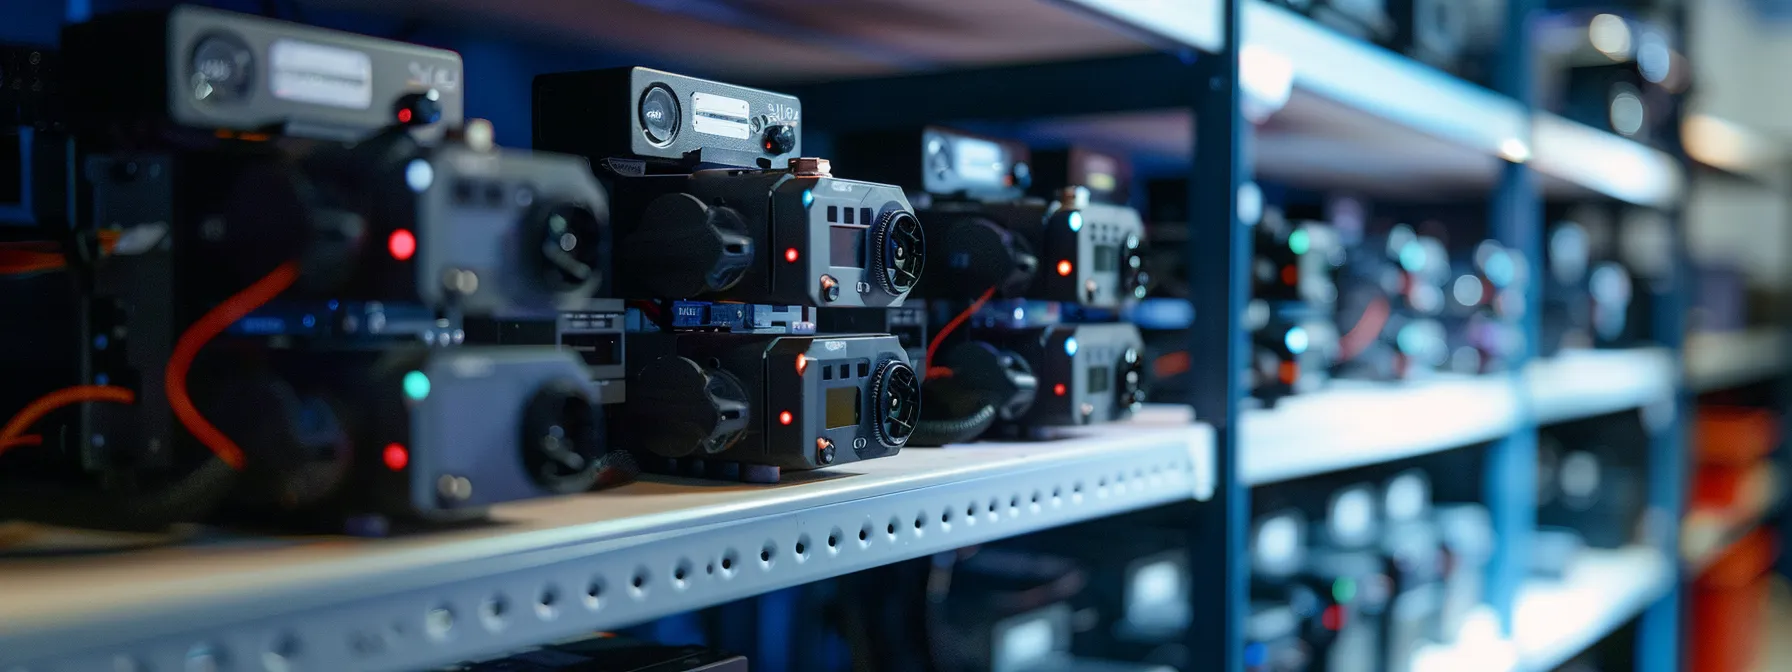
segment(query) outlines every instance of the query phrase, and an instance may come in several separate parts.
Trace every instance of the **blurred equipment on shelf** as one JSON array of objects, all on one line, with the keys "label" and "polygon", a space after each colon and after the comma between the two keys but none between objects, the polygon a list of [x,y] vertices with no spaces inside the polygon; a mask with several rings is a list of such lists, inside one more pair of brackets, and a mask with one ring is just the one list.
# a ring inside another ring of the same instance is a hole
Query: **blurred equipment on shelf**
[{"label": "blurred equipment on shelf", "polygon": [[927,195],[918,213],[928,242],[928,258],[937,260],[916,291],[918,297],[970,301],[988,290],[995,299],[1018,298],[1064,302],[1088,307],[1112,309],[1146,295],[1152,278],[1145,267],[1144,226],[1136,210],[1095,200],[1088,185],[1069,185],[1048,199],[1022,197],[1032,177],[1025,146],[934,127],[910,131],[846,136],[836,139],[840,165],[864,166],[872,174]]},{"label": "blurred equipment on shelf", "polygon": [[1642,449],[1650,439],[1638,413],[1631,412],[1542,427],[1538,436],[1537,524],[1574,531],[1589,547],[1614,549],[1649,539],[1655,533],[1645,528],[1647,500],[1645,487],[1650,466]]},{"label": "blurred equipment on shelf", "polygon": [[1551,225],[1545,245],[1542,332],[1539,355],[1552,356],[1567,348],[1611,347],[1625,345],[1633,328],[1630,324],[1634,292],[1631,274],[1624,265],[1593,252],[1593,235],[1587,227],[1571,219],[1561,219]]},{"label": "blurred equipment on shelf", "polygon": [[686,173],[705,167],[752,167],[780,170],[801,154],[801,104],[797,97],[641,67],[625,67],[589,71],[540,74],[533,82],[534,148],[590,157],[618,175],[638,175],[650,172]]},{"label": "blurred equipment on shelf", "polygon": [[1476,374],[1510,370],[1514,363],[1528,350],[1522,323],[1530,288],[1529,263],[1521,253],[1492,240],[1484,240],[1476,244],[1471,254],[1457,263],[1450,282],[1444,317],[1450,353],[1447,368],[1458,373]]},{"label": "blurred equipment on shelf", "polygon": [[66,203],[70,186],[67,166],[70,158],[66,120],[63,65],[60,52],[32,45],[0,44],[0,101],[0,227],[46,225],[62,221],[68,217]]},{"label": "blurred equipment on shelf", "polygon": [[621,400],[619,349],[569,343],[577,353],[509,344],[528,320],[551,324],[560,310],[590,307],[607,268],[607,197],[584,161],[574,157],[494,148],[489,123],[462,123],[461,61],[453,52],[209,9],[181,7],[161,12],[112,14],[66,28],[63,40],[71,123],[83,152],[81,219],[59,239],[28,243],[31,262],[6,276],[64,275],[80,349],[73,357],[78,379],[19,381],[5,398],[32,399],[0,432],[0,450],[9,449],[0,517],[135,530],[209,518],[226,498],[230,517],[382,535],[395,524],[477,518],[492,504],[573,492],[633,478],[632,460],[605,450],[603,403]]},{"label": "blurred equipment on shelf", "polygon": [[695,645],[662,645],[606,634],[599,634],[592,637],[535,648],[500,658],[439,668],[438,672],[749,672],[747,657]]},{"label": "blurred equipment on shelf", "polygon": [[800,146],[800,103],[793,97],[636,67],[538,76],[535,87],[535,146],[586,155],[614,194],[616,260],[614,296],[632,299],[696,299],[768,304],[840,307],[899,307],[921,278],[928,252],[922,228],[900,187],[836,178],[827,159],[794,157]]},{"label": "blurred equipment on shelf", "polygon": [[1663,23],[1646,19],[1633,13],[1571,10],[1544,14],[1532,21],[1532,42],[1539,50],[1534,74],[1541,107],[1572,120],[1642,142],[1669,148],[1678,142],[1681,96],[1692,85],[1692,68],[1678,46],[1679,37]]},{"label": "blurred equipment on shelf", "polygon": [[1030,163],[1031,182],[1027,192],[1032,197],[1044,199],[1056,198],[1067,188],[1080,186],[1087,189],[1093,202],[1127,206],[1131,202],[1133,173],[1131,162],[1117,155],[1102,152],[1086,146],[1072,145],[1065,148],[1035,150],[1031,152]]},{"label": "blurred equipment on shelf", "polygon": [[630,356],[629,397],[613,423],[615,444],[635,451],[650,470],[776,483],[784,470],[804,470],[894,455],[916,431],[921,403],[921,380],[894,335],[803,336],[711,333],[637,333],[627,336]]},{"label": "blurred equipment on shelf", "polygon": [[1766,529],[1758,529],[1737,540],[1692,582],[1689,613],[1690,670],[1697,672],[1744,672],[1763,668],[1760,659],[1762,648],[1761,633],[1770,630],[1763,627],[1775,565],[1780,553],[1779,533]]},{"label": "blurred equipment on shelf", "polygon": [[1337,311],[1339,341],[1335,376],[1376,380],[1394,380],[1426,377],[1447,363],[1449,355],[1446,331],[1440,319],[1446,306],[1446,286],[1451,279],[1448,253],[1441,240],[1416,233],[1412,227],[1398,223],[1385,234],[1360,239],[1344,238],[1347,256],[1339,275]]},{"label": "blurred equipment on shelf", "polygon": [[1339,340],[1334,321],[1338,291],[1335,278],[1346,256],[1335,229],[1324,222],[1287,220],[1279,208],[1267,208],[1254,233],[1251,271],[1252,300],[1243,319],[1252,336],[1247,379],[1252,395],[1268,406],[1287,395],[1314,391],[1325,383],[1330,369],[1338,357]]}]

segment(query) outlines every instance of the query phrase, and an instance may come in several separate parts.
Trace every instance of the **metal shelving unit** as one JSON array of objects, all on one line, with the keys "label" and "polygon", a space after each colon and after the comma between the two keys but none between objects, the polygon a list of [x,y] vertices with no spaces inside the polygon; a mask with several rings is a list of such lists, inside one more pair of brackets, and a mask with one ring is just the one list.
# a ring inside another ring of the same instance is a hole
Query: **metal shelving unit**
[{"label": "metal shelving unit", "polygon": [[[763,82],[833,80],[797,86],[811,129],[841,131],[936,122],[991,122],[1028,139],[1085,139],[1176,165],[1190,177],[1196,324],[1190,351],[1204,376],[1183,406],[1153,407],[1128,423],[1080,430],[1057,442],[905,450],[896,457],[823,470],[776,487],[656,479],[592,494],[499,507],[491,525],[392,539],[241,539],[110,556],[0,563],[0,670],[408,669],[485,656],[595,629],[614,628],[932,553],[1159,505],[1187,505],[1193,538],[1190,649],[1211,652],[1212,669],[1240,671],[1247,578],[1242,561],[1252,487],[1490,442],[1484,474],[1502,546],[1490,588],[1492,634],[1435,654],[1453,670],[1548,669],[1643,611],[1671,633],[1677,570],[1665,548],[1588,552],[1561,583],[1526,581],[1537,426],[1647,406],[1673,411],[1649,448],[1663,466],[1650,485],[1656,506],[1678,511],[1689,393],[1784,374],[1785,340],[1777,334],[1694,337],[1682,353],[1670,328],[1659,347],[1531,359],[1515,374],[1383,385],[1347,384],[1285,400],[1274,409],[1241,411],[1249,234],[1238,217],[1239,191],[1254,175],[1396,197],[1470,191],[1491,195],[1493,228],[1504,242],[1540,259],[1542,196],[1609,198],[1673,212],[1685,178],[1678,158],[1535,110],[1521,97],[1484,89],[1386,50],[1352,41],[1264,0],[994,0],[972,3],[878,0],[876,10],[815,5],[718,14],[725,3],[606,3],[602,13],[549,0],[512,0],[499,9],[477,0],[432,0],[428,6],[449,22],[529,35],[534,31],[708,74]],[[404,15],[409,2],[322,0],[322,6]],[[1645,663],[1672,666],[1677,638],[1649,637]],[[1508,52],[1523,53],[1523,31],[1511,27]],[[1502,80],[1501,92],[1525,91],[1523,76]],[[87,0],[70,0],[70,17],[85,15]],[[1511,0],[1514,25],[1531,3]],[[936,36],[940,24],[958,27],[950,40]],[[975,96],[931,96],[943,86]]]},{"label": "metal shelving unit", "polygon": [[1173,411],[1147,411],[1135,422],[1092,428],[1053,442],[906,450],[893,458],[856,464],[774,487],[657,479],[606,491],[499,507],[490,526],[390,539],[303,538],[235,541],[86,558],[10,562],[0,579],[0,669],[187,669],[197,657],[249,666],[273,659],[293,669],[415,669],[515,649],[584,632],[613,628],[923,555],[1143,508],[1211,496],[1214,485],[1212,434]]}]

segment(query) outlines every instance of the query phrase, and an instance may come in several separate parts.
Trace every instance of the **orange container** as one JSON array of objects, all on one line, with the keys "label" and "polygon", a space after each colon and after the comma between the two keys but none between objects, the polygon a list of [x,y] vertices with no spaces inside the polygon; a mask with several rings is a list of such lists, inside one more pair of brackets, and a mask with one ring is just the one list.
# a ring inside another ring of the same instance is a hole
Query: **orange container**
[{"label": "orange container", "polygon": [[1691,592],[1690,645],[1693,672],[1746,672],[1754,667],[1759,652],[1759,636],[1767,603],[1770,572],[1778,551],[1776,538],[1765,529],[1759,529],[1745,537],[1730,548],[1695,581]]},{"label": "orange container", "polygon": [[1742,465],[1756,461],[1771,452],[1777,444],[1779,429],[1778,417],[1773,412],[1755,408],[1706,405],[1698,408],[1695,428],[1699,461],[1708,464]]}]

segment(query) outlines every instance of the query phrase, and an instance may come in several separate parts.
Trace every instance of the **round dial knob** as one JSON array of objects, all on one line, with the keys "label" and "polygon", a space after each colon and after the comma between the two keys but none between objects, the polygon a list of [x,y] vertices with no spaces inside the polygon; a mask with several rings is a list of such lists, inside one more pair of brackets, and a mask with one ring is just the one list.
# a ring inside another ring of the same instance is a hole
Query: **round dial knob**
[{"label": "round dial knob", "polygon": [[921,392],[921,380],[912,367],[898,360],[888,360],[879,366],[874,375],[871,389],[874,408],[874,431],[882,444],[891,447],[899,447],[905,444],[913,432],[919,416]]},{"label": "round dial knob", "polygon": [[582,385],[572,381],[556,381],[539,388],[525,409],[520,443],[526,474],[545,490],[555,493],[566,494],[589,489],[596,479],[603,450],[603,415]]},{"label": "round dial knob", "polygon": [[548,201],[531,212],[523,228],[525,249],[539,250],[534,259],[540,281],[554,291],[594,290],[601,274],[599,270],[604,263],[603,244],[605,224],[592,209],[582,204]]},{"label": "round dial knob", "polygon": [[219,33],[202,38],[193,50],[189,67],[189,90],[195,100],[211,103],[240,102],[250,96],[256,69],[254,53],[241,38],[231,34]]},{"label": "round dial knob", "polygon": [[924,237],[920,223],[908,210],[891,210],[881,217],[872,234],[872,269],[880,289],[892,296],[903,296],[919,282],[927,257]]},{"label": "round dial knob", "polygon": [[1144,359],[1137,350],[1129,347],[1122,355],[1115,369],[1116,381],[1115,387],[1119,408],[1126,412],[1137,412],[1141,407],[1147,397],[1142,385],[1144,374]]},{"label": "round dial knob", "polygon": [[1119,266],[1122,295],[1143,300],[1150,288],[1151,277],[1145,266],[1146,249],[1143,240],[1136,234],[1129,234],[1122,246]]},{"label": "round dial knob", "polygon": [[786,124],[772,124],[766,126],[762,134],[762,146],[767,154],[774,155],[788,154],[794,150],[797,140],[797,135],[793,126]]}]

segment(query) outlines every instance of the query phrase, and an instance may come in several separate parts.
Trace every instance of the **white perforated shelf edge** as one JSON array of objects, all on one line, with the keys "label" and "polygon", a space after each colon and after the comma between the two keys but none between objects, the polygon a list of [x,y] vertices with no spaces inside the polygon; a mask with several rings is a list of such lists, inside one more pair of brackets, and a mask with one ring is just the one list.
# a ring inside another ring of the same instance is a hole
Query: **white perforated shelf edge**
[{"label": "white perforated shelf edge", "polygon": [[1188,424],[1176,410],[1149,409],[1135,422],[1077,430],[1075,438],[1050,442],[904,451],[895,457],[848,465],[803,482],[763,486],[658,479],[599,493],[500,507],[491,526],[394,539],[277,539],[0,565],[0,670],[183,669],[191,657],[209,657],[237,666],[286,665],[295,669],[414,669],[510,650],[569,635],[620,626],[953,548],[1191,498],[1213,490],[1213,436],[1206,426]]}]

